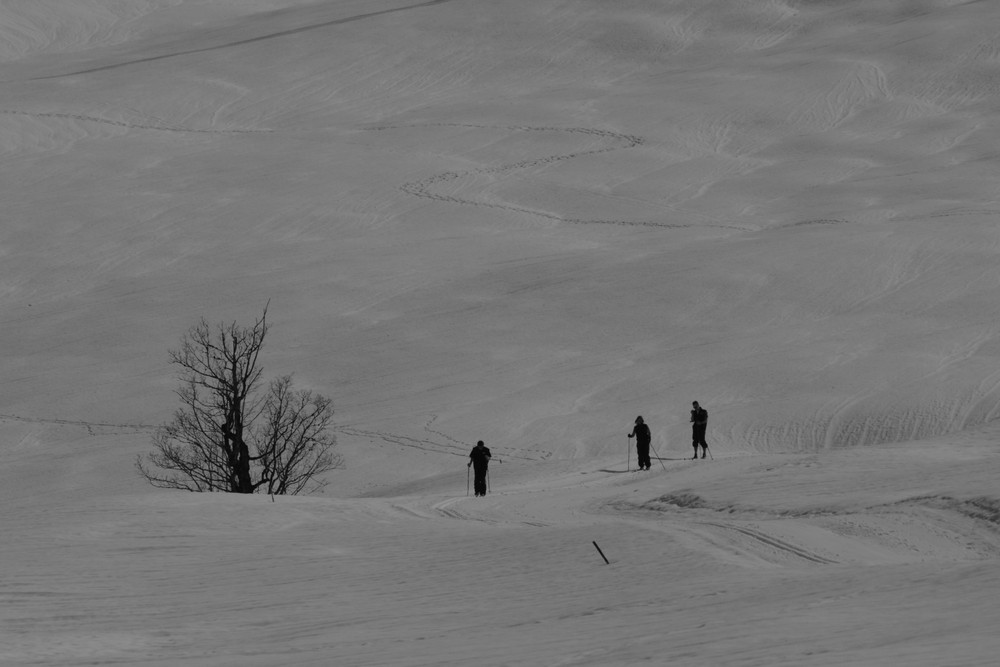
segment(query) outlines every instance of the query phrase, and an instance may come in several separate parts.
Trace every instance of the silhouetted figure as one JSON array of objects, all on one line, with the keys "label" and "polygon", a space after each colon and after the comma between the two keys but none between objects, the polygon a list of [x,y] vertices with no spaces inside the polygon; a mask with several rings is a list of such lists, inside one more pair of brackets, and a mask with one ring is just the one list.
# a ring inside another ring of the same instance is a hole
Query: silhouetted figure
[{"label": "silhouetted figure", "polygon": [[692,443],[694,450],[693,460],[698,458],[698,447],[701,446],[702,450],[701,458],[705,459],[708,447],[705,437],[708,419],[708,414],[707,410],[701,407],[697,401],[693,401],[690,420],[692,424]]},{"label": "silhouetted figure", "polygon": [[638,416],[635,421],[635,426],[632,433],[628,434],[628,438],[635,437],[638,457],[638,465],[640,470],[650,470],[651,462],[649,455],[651,438],[651,433],[649,428],[644,422],[642,417]]},{"label": "silhouetted figure", "polygon": [[485,496],[487,492],[487,485],[486,481],[487,477],[488,465],[491,458],[491,452],[480,439],[470,453],[470,460],[467,466],[472,466],[474,470],[474,488],[476,496]]}]

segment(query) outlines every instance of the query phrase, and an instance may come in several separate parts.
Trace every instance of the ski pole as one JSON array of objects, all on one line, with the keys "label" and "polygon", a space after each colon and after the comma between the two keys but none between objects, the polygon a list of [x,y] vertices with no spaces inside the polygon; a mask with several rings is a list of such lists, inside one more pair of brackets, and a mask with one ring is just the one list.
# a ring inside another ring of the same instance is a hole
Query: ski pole
[{"label": "ski pole", "polygon": [[469,491],[471,470],[471,466],[467,466],[467,496],[469,495]]},{"label": "ski pole", "polygon": [[705,448],[705,450],[709,453],[710,459],[710,460],[714,460],[714,456],[712,455],[711,451],[707,445],[706,443]]},{"label": "ski pole", "polygon": [[660,463],[665,472],[666,469],[665,466],[662,461],[652,444],[650,442],[650,447]]},{"label": "ski pole", "polygon": [[489,493],[490,491],[490,483],[489,472],[487,468],[486,475],[486,492]]},{"label": "ski pole", "polygon": [[631,441],[631,437],[629,437],[627,441],[627,471],[630,472],[630,457]]}]

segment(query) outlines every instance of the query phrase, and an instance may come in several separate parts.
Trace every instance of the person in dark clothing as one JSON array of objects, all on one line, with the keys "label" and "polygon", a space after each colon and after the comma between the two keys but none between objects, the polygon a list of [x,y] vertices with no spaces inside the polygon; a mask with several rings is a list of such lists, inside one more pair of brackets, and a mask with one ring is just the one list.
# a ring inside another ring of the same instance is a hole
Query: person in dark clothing
[{"label": "person in dark clothing", "polygon": [[470,460],[468,465],[474,468],[474,488],[476,496],[485,496],[487,492],[487,477],[488,465],[491,458],[491,452],[480,439],[470,453]]},{"label": "person in dark clothing", "polygon": [[692,443],[694,450],[693,460],[698,458],[698,447],[702,446],[702,459],[706,458],[708,446],[705,439],[708,419],[708,414],[707,410],[701,407],[696,400],[692,404],[691,416],[690,420],[692,424]]},{"label": "person in dark clothing", "polygon": [[651,462],[649,454],[651,438],[651,433],[649,428],[644,422],[642,417],[638,416],[635,421],[635,426],[632,433],[628,434],[629,439],[635,436],[637,450],[639,470],[650,470]]}]

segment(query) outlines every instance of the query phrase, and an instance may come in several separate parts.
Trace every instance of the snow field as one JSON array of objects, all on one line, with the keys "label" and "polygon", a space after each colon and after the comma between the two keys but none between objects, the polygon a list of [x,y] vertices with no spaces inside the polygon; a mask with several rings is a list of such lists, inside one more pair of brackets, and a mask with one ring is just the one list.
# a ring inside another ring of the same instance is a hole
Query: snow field
[{"label": "snow field", "polygon": [[[0,285],[4,382],[0,383],[1,664],[15,665],[687,665],[694,666],[993,665],[996,653],[998,415],[1000,411],[996,174],[997,10],[992,4],[943,0],[577,2],[340,0],[39,0],[0,3]],[[168,493],[145,486],[131,465],[176,406],[167,352],[197,319],[248,321],[270,300],[272,324],[264,367],[334,399],[344,469],[332,472],[326,496],[274,499]],[[489,497],[465,497],[467,451],[480,438],[494,451]],[[637,413],[651,425],[656,460],[649,472],[627,471],[627,434]],[[690,461],[687,411],[692,399],[709,408],[712,461]]]}]

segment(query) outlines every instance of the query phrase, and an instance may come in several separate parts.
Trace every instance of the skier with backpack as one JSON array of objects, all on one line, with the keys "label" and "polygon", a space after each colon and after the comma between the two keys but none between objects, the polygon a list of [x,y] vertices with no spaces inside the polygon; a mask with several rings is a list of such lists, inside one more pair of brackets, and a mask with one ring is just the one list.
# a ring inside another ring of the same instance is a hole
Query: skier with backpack
[{"label": "skier with backpack", "polygon": [[474,488],[476,496],[485,496],[487,492],[487,475],[489,462],[491,458],[491,452],[480,439],[470,453],[470,460],[467,467],[472,467],[474,471]]},{"label": "skier with backpack", "polygon": [[651,438],[651,433],[649,427],[645,424],[642,416],[637,416],[635,420],[635,426],[632,433],[628,434],[629,439],[636,437],[636,444],[639,470],[650,470],[651,460],[649,455]]},{"label": "skier with backpack", "polygon": [[708,447],[705,437],[708,419],[708,411],[699,405],[698,401],[693,401],[690,420],[692,424],[692,445],[694,449],[694,454],[691,459],[698,459],[698,447],[702,446],[702,459],[706,458]]}]

